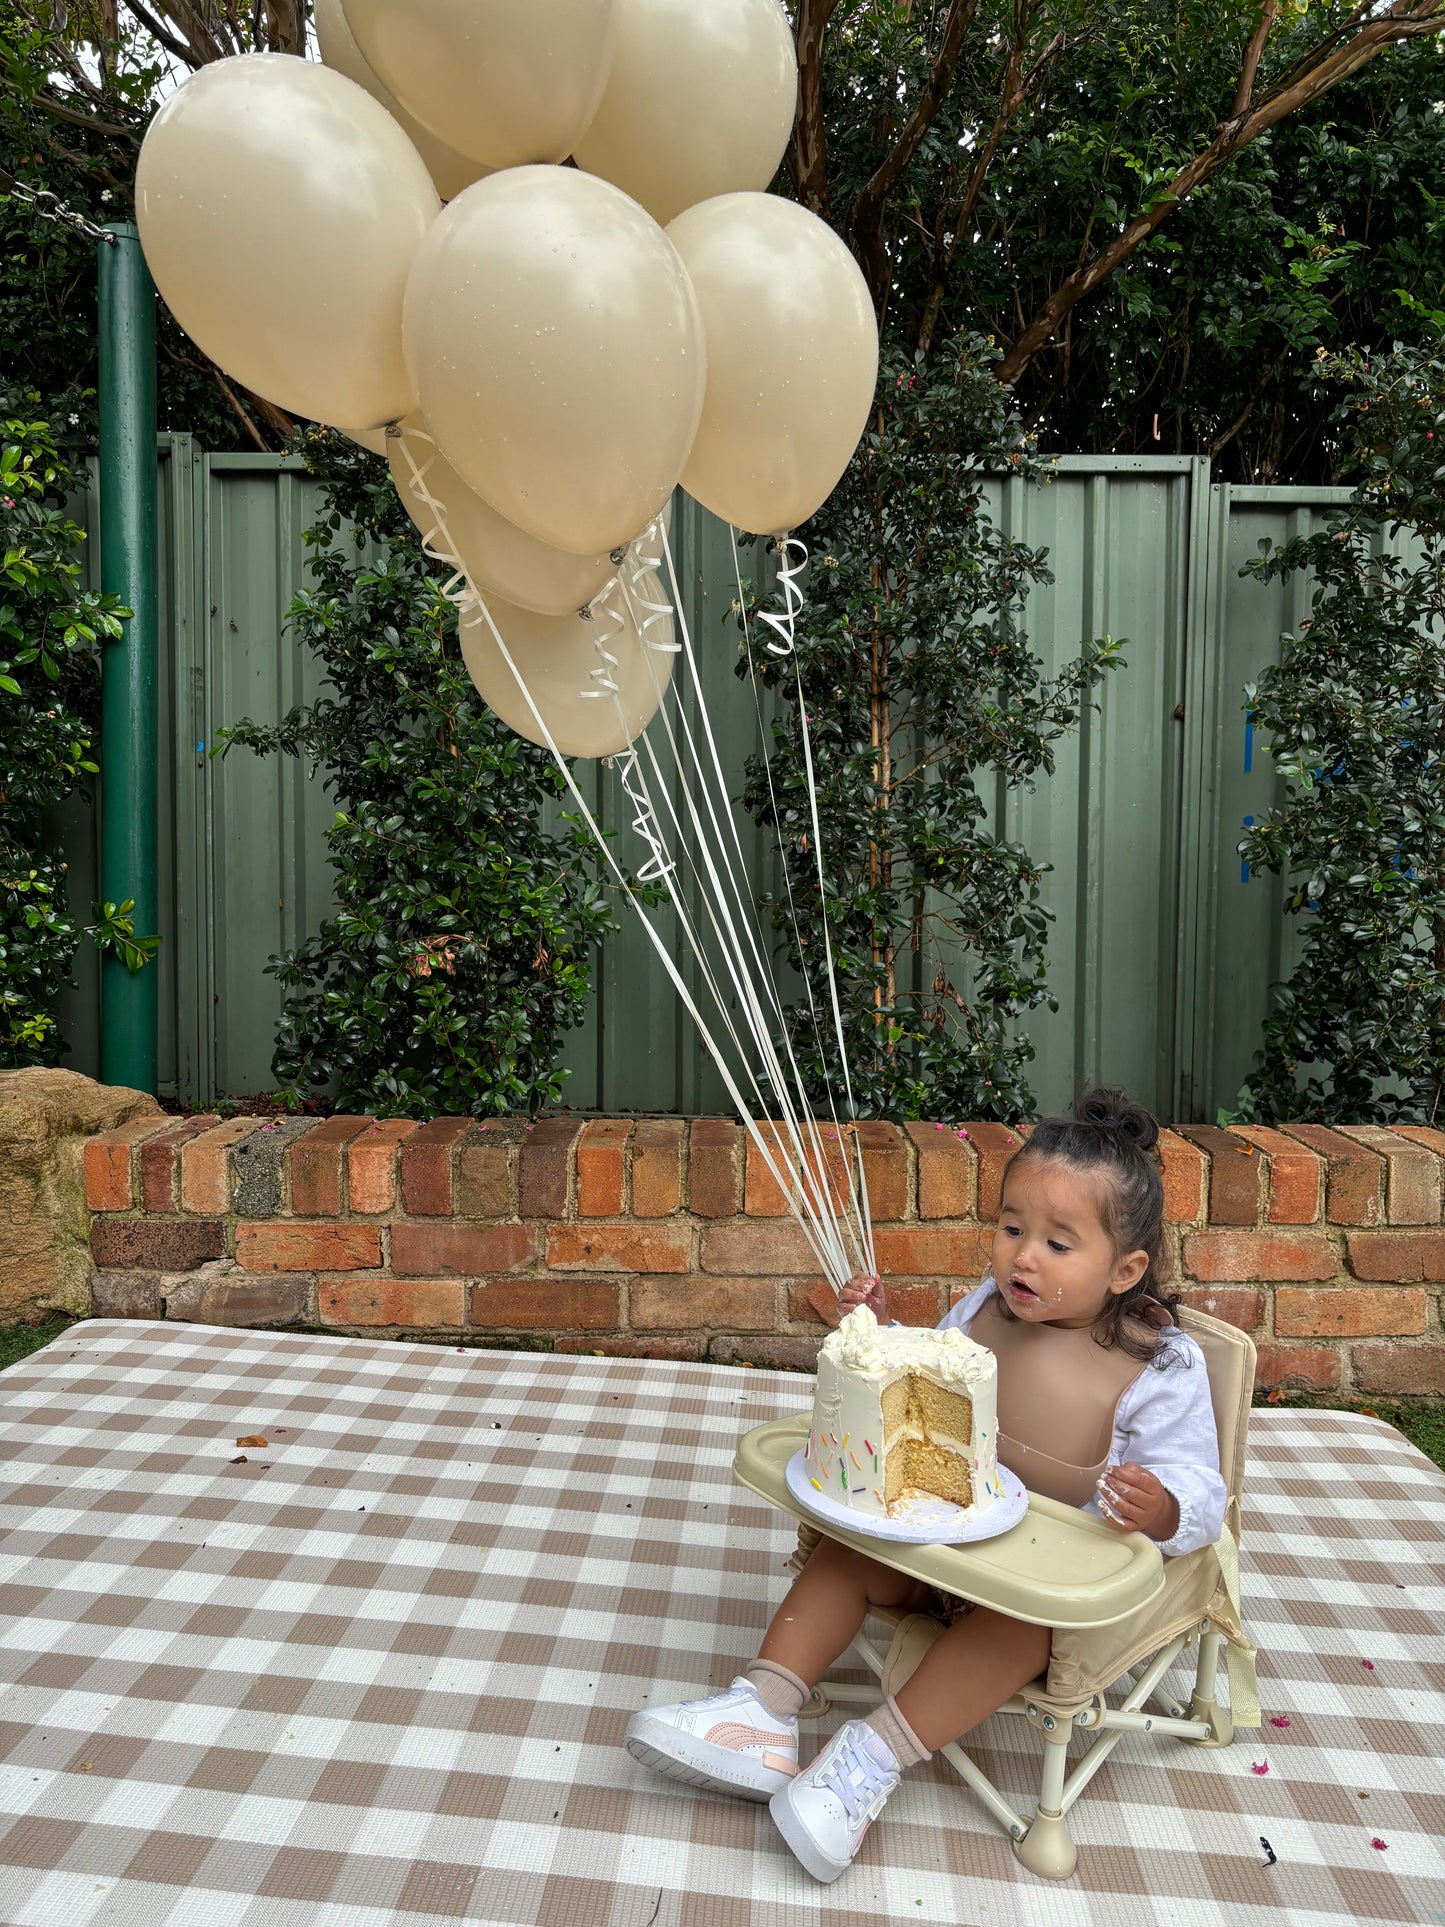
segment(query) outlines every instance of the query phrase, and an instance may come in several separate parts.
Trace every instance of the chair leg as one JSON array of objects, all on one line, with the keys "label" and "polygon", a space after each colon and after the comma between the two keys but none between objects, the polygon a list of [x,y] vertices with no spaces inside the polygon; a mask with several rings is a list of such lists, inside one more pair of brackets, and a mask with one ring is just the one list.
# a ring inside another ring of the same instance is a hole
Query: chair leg
[{"label": "chair leg", "polygon": [[1068,1745],[1073,1724],[1046,1713],[1036,1716],[1045,1741],[1041,1786],[1037,1807],[1024,1838],[1013,1842],[1013,1853],[1025,1868],[1040,1877],[1062,1880],[1073,1874],[1078,1856],[1063,1815],[1063,1793]]},{"label": "chair leg", "polygon": [[1202,1623],[1195,1686],[1190,1700],[1189,1717],[1205,1722],[1209,1729],[1208,1737],[1185,1742],[1208,1750],[1231,1745],[1233,1737],[1233,1727],[1230,1713],[1219,1706],[1215,1695],[1219,1649],[1223,1635],[1206,1621]]}]

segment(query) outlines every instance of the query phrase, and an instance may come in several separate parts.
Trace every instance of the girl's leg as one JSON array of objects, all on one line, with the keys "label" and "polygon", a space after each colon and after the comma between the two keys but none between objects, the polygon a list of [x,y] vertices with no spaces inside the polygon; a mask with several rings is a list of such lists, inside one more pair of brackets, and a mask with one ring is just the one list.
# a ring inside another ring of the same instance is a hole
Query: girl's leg
[{"label": "girl's leg", "polygon": [[927,1753],[957,1739],[995,1712],[1012,1694],[1047,1670],[1051,1645],[1052,1629],[1023,1622],[979,1606],[951,1626],[932,1646],[917,1669],[892,1702]]},{"label": "girl's leg", "polygon": [[815,1549],[772,1620],[759,1651],[758,1660],[788,1670],[811,1689],[830,1664],[846,1651],[859,1631],[870,1607],[918,1608],[930,1598],[929,1589],[896,1570],[827,1538]]}]

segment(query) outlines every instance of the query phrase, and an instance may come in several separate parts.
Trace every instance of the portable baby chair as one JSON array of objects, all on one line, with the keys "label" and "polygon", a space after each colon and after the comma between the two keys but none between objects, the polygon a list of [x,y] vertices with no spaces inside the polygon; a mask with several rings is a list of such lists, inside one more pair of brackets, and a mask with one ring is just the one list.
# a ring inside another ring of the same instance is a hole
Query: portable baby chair
[{"label": "portable baby chair", "polygon": [[[1020,1814],[955,1742],[940,1750],[1010,1835],[1017,1858],[1036,1875],[1063,1880],[1073,1872],[1077,1853],[1065,1817],[1125,1732],[1146,1732],[1204,1748],[1229,1745],[1235,1728],[1260,1725],[1254,1651],[1240,1619],[1238,1564],[1242,1489],[1256,1353],[1249,1335],[1200,1312],[1180,1307],[1173,1315],[1205,1357],[1219,1442],[1220,1470],[1228,1491],[1225,1528],[1217,1545],[1166,1560],[1143,1534],[1120,1534],[1073,1507],[1030,1494],[1028,1520],[998,1538],[960,1547],[903,1545],[827,1528],[832,1536],[937,1587],[1055,1629],[1048,1670],[998,1709],[1029,1720],[1044,1744],[1040,1790],[1033,1815]],[[941,1618],[881,1610],[871,1616],[843,1662],[856,1655],[878,1676],[878,1688],[825,1682],[803,1710],[803,1717],[821,1715],[831,1703],[869,1705],[902,1687],[945,1626]],[[741,1442],[734,1470],[742,1482],[803,1520],[791,1566],[798,1571],[822,1535],[787,1489],[781,1470],[808,1430],[806,1415],[757,1428]],[[1197,1639],[1198,1653],[1189,1705],[1179,1705],[1160,1684],[1172,1665]],[[1226,1641],[1231,1707],[1223,1709],[1214,1696],[1220,1643]],[[1075,1730],[1099,1735],[1070,1774],[1067,1747]]]}]

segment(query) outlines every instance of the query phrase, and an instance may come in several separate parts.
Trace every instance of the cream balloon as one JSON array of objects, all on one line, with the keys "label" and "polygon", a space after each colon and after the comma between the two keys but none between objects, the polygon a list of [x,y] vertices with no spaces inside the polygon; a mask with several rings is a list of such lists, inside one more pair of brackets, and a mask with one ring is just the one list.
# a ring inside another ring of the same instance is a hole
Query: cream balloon
[{"label": "cream balloon", "polygon": [[440,208],[426,168],[400,128],[358,85],[325,67],[292,56],[265,54],[227,58],[200,69],[167,97],[144,135],[136,176],[137,219],[146,260],[162,296],[184,331],[230,376],[284,409],[340,427],[372,428],[409,411],[415,400],[401,349],[401,299],[417,249]]},{"label": "cream balloon", "polygon": [[357,44],[380,82],[414,117],[450,147],[493,168],[564,160],[593,116],[606,78],[611,51],[614,0],[346,0],[347,20]]},{"label": "cream balloon", "polygon": [[388,452],[387,436],[384,428],[377,429],[339,430],[347,439],[368,452],[385,457]]},{"label": "cream balloon", "polygon": [[858,443],[874,395],[878,362],[877,326],[866,283],[848,248],[824,222],[798,205],[770,195],[743,192],[700,203],[677,217],[667,230],[687,268],[703,315],[708,357],[707,393],[700,425],[681,479],[688,492],[719,517],[755,534],[772,534],[801,525],[827,500]]},{"label": "cream balloon", "polygon": [[[426,489],[444,512],[452,549],[476,589],[532,612],[553,615],[574,613],[589,603],[617,571],[608,551],[585,558],[547,545],[507,522],[464,482],[439,451],[412,435],[407,445]],[[400,437],[392,437],[387,451],[392,477],[404,508],[424,536],[435,520],[422,498]]]},{"label": "cream balloon", "polygon": [[486,166],[450,148],[407,112],[377,78],[356,43],[346,19],[341,0],[315,0],[315,23],[323,63],[361,86],[397,121],[423,160],[443,201],[452,199],[463,188],[489,171]]},{"label": "cream balloon", "polygon": [[[671,679],[675,654],[645,646],[633,621],[620,634],[575,613],[561,617],[542,616],[487,597],[491,617],[560,753],[588,757],[610,756],[626,748],[654,716]],[[458,624],[462,657],[478,693],[508,726],[529,741],[545,746],[546,740],[484,617],[474,607],[463,611]],[[612,674],[618,685],[618,695],[590,696],[582,692],[596,687],[589,675],[599,664],[594,638],[601,633],[619,662]],[[671,620],[658,626],[672,640]]]},{"label": "cream balloon", "polygon": [[610,73],[594,118],[572,151],[579,166],[618,185],[664,225],[693,203],[734,191],[767,189],[790,138],[796,105],[797,71],[792,33],[776,0],[617,0],[617,28]]},{"label": "cream balloon", "polygon": [[663,230],[620,189],[576,169],[531,167],[506,170],[470,187],[443,211],[418,253],[404,308],[404,348],[429,431],[461,478],[509,522],[553,546],[589,556],[626,543],[659,512],[678,479],[697,428],[707,377],[699,309],[687,273]]}]

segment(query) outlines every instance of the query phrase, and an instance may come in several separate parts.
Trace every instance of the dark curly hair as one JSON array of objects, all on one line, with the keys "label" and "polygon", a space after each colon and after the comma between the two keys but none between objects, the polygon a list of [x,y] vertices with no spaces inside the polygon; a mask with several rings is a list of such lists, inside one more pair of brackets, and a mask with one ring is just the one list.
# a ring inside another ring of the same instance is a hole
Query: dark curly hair
[{"label": "dark curly hair", "polygon": [[[1118,1258],[1131,1251],[1144,1250],[1149,1261],[1144,1275],[1126,1293],[1111,1294],[1092,1332],[1102,1348],[1117,1348],[1162,1370],[1186,1363],[1180,1347],[1160,1343],[1160,1330],[1181,1300],[1177,1293],[1165,1297],[1159,1279],[1163,1250],[1163,1187],[1157,1145],[1160,1125],[1148,1109],[1118,1088],[1098,1086],[1077,1097],[1071,1117],[1049,1116],[1036,1123],[1005,1169],[1051,1159],[1096,1179],[1096,1197],[1101,1222]],[[1002,1316],[1017,1317],[1000,1293],[998,1304]],[[1156,1306],[1169,1315],[1163,1320]]]}]

